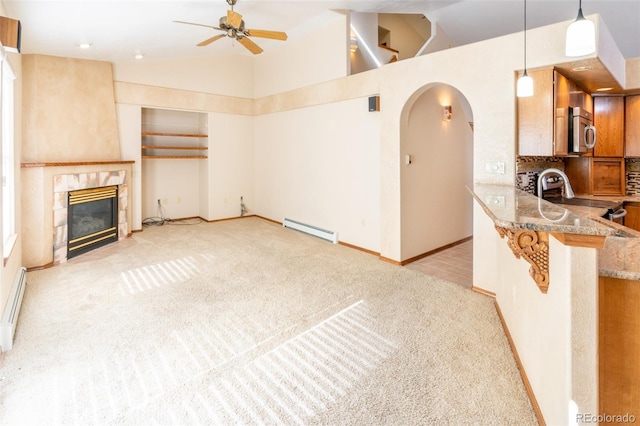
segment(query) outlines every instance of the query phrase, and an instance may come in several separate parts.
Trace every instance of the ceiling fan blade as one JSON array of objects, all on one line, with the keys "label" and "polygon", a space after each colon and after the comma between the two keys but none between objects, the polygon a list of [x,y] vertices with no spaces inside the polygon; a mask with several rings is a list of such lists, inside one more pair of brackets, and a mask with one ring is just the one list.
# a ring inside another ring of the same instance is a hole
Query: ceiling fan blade
[{"label": "ceiling fan blade", "polygon": [[206,46],[217,40],[226,36],[226,34],[220,34],[207,39],[197,44],[198,47]]},{"label": "ceiling fan blade", "polygon": [[244,31],[250,36],[264,38],[280,40],[287,40],[287,34],[283,32],[275,31],[264,30],[254,29]]},{"label": "ceiling fan blade", "polygon": [[261,48],[251,40],[247,37],[241,37],[237,39],[240,44],[241,44],[250,51],[254,54],[258,54],[262,52],[264,50]]},{"label": "ceiling fan blade", "polygon": [[235,28],[240,28],[240,26],[242,22],[242,15],[241,15],[237,13],[232,10],[228,10],[227,13],[227,23],[231,26]]},{"label": "ceiling fan blade", "polygon": [[221,28],[209,25],[202,24],[189,22],[183,21],[179,21],[175,20],[172,22],[177,23],[192,25],[199,26],[210,28],[218,30],[222,30]]}]

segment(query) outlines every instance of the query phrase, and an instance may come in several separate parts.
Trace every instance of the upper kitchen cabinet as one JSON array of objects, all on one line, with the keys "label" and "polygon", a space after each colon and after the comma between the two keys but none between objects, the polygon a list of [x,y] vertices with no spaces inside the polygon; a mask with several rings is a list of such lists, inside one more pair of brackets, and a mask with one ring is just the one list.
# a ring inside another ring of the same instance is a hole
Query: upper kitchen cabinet
[{"label": "upper kitchen cabinet", "polygon": [[568,140],[569,118],[569,107],[579,106],[590,112],[593,111],[592,99],[590,95],[585,93],[573,82],[552,68],[528,70],[528,75],[534,80],[534,96],[517,99],[518,115],[518,155],[523,156],[566,156],[569,152]]},{"label": "upper kitchen cabinet", "polygon": [[640,157],[640,95],[631,95],[625,97],[625,157]]},{"label": "upper kitchen cabinet", "polygon": [[597,141],[594,148],[594,156],[599,157],[624,157],[625,125],[625,99],[621,96],[598,96],[593,98],[594,112],[594,123],[597,133]]}]

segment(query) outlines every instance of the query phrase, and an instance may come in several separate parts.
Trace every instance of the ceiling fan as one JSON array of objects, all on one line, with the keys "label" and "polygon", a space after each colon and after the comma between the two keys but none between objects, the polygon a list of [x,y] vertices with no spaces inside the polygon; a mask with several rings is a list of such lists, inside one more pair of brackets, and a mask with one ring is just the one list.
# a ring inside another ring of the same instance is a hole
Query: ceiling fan
[{"label": "ceiling fan", "polygon": [[218,27],[210,25],[181,21],[172,21],[178,23],[201,26],[225,32],[223,34],[219,34],[202,41],[197,46],[206,46],[226,36],[235,39],[252,53],[257,55],[264,50],[248,37],[258,37],[285,41],[287,38],[287,34],[283,32],[245,28],[245,23],[241,16],[232,9],[238,0],[226,0],[231,7],[231,9],[227,11],[227,15],[220,18]]}]

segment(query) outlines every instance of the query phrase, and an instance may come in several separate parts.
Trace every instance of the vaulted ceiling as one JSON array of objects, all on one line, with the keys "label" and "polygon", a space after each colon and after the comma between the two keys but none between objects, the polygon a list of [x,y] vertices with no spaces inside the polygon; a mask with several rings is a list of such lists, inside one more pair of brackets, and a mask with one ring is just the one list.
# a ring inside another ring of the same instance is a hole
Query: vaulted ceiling
[{"label": "vaulted ceiling", "polygon": [[[115,62],[132,60],[136,52],[143,53],[146,58],[193,57],[202,55],[251,54],[234,40],[225,38],[203,47],[196,47],[197,43],[216,34],[211,28],[173,23],[178,20],[216,26],[230,7],[224,0],[3,0],[8,16],[22,21],[22,52],[111,61]],[[422,13],[432,22],[437,21],[457,46],[519,31],[523,28],[524,0],[451,0],[447,1],[409,0],[238,0],[233,10],[244,16],[247,28],[263,29],[287,32],[290,40],[300,37],[335,16],[335,12],[352,11],[374,13]],[[582,4],[584,15],[599,13],[612,34],[625,58],[640,57],[640,0],[584,0]],[[527,0],[527,27],[531,28],[576,19],[578,0]],[[286,42],[256,38],[255,40],[264,50],[275,49]],[[93,44],[90,49],[82,50],[77,46],[84,42]]]}]

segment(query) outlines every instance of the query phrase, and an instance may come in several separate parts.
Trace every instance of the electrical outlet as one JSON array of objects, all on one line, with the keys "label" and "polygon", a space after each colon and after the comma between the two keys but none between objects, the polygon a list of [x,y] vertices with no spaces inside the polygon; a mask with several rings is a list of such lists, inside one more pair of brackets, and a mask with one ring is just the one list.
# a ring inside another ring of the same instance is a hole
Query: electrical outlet
[{"label": "electrical outlet", "polygon": [[498,207],[505,207],[505,197],[500,195],[487,195],[485,198],[485,203],[487,206]]},{"label": "electrical outlet", "polygon": [[168,200],[167,198],[163,198],[162,201],[162,205],[166,205],[168,204]]},{"label": "electrical outlet", "polygon": [[485,163],[485,172],[495,174],[504,174],[505,172],[505,163],[503,162],[489,162]]}]

